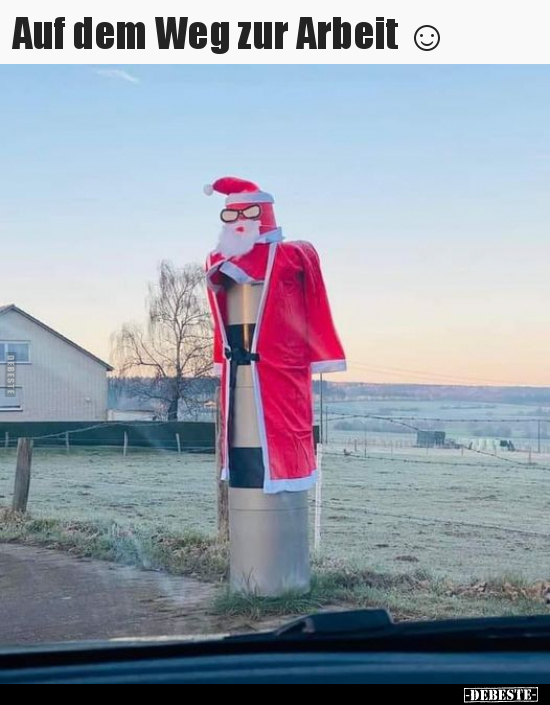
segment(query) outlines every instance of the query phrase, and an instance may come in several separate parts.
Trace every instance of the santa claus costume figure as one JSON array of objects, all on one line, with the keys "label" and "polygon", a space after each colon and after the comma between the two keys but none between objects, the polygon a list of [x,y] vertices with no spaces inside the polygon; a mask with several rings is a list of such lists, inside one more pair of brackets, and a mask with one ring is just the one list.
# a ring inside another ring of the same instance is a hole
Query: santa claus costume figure
[{"label": "santa claus costume figure", "polygon": [[231,584],[234,590],[269,595],[309,589],[309,569],[307,492],[315,483],[317,475],[313,433],[312,373],[346,370],[345,355],[333,323],[318,256],[311,243],[285,240],[274,216],[273,197],[251,182],[233,177],[223,177],[204,189],[210,194],[215,191],[226,196],[225,208],[221,212],[222,228],[217,246],[207,259],[206,271],[209,300],[214,320],[214,365],[221,378],[221,443],[222,477],[230,482]]}]

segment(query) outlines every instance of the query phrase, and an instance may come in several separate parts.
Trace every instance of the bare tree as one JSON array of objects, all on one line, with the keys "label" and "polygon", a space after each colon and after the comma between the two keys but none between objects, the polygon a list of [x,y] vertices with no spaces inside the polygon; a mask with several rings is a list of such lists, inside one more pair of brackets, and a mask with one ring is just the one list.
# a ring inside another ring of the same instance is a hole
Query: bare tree
[{"label": "bare tree", "polygon": [[204,272],[199,265],[189,264],[179,268],[169,261],[161,261],[159,268],[158,282],[149,285],[149,292],[147,300],[148,320],[146,325],[126,323],[113,337],[113,354],[118,374],[128,379],[131,392],[144,399],[157,400],[164,408],[169,420],[177,420],[178,409],[183,404],[188,410],[195,410],[200,396],[200,385],[196,381],[209,375],[211,371],[212,328],[206,300]]}]

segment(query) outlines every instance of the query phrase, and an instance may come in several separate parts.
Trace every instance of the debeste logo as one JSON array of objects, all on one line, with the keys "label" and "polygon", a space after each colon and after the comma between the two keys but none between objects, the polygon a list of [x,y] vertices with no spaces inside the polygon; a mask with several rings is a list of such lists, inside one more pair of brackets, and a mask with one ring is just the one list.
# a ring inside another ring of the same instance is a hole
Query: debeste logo
[{"label": "debeste logo", "polygon": [[538,702],[538,687],[497,687],[491,688],[486,687],[482,688],[464,688],[464,703],[483,702]]}]

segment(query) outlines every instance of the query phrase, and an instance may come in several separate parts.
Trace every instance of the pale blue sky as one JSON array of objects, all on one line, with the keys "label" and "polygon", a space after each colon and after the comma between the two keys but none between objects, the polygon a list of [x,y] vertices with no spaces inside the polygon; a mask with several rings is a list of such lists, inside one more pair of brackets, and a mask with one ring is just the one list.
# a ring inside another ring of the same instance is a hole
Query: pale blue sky
[{"label": "pale blue sky", "polygon": [[75,66],[1,66],[0,71],[0,239],[0,303],[15,303],[101,356],[109,357],[109,334],[124,321],[141,319],[146,286],[161,258],[201,262],[217,238],[221,198],[202,196],[203,184],[228,173],[252,179],[275,195],[278,218],[288,238],[310,239],[320,250],[337,324],[352,364],[349,379],[384,381],[550,383],[549,357],[550,249],[550,67],[370,66],[157,66],[111,67]]}]

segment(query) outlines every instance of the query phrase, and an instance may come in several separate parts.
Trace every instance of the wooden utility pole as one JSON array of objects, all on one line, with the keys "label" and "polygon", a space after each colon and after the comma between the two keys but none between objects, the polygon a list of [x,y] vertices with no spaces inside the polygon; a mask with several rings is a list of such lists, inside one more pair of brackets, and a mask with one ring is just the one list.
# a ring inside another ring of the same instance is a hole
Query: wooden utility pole
[{"label": "wooden utility pole", "polygon": [[220,395],[221,391],[219,387],[216,391],[216,412],[215,435],[215,465],[217,496],[217,515],[218,539],[221,543],[225,543],[229,541],[229,511],[228,482],[221,481],[222,459],[222,447],[223,439],[221,419],[221,408]]},{"label": "wooden utility pole", "polygon": [[28,438],[19,438],[18,443],[15,482],[13,501],[12,508],[14,512],[22,514],[26,512],[30,488],[33,440]]}]

